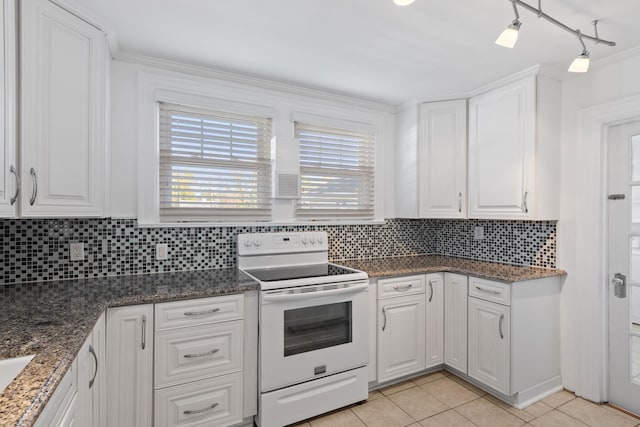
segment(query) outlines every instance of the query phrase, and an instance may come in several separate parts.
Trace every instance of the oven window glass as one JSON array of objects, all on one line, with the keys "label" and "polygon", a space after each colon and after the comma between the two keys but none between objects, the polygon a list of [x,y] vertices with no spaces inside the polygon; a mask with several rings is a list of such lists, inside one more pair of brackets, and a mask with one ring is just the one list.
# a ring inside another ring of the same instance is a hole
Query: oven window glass
[{"label": "oven window glass", "polygon": [[284,353],[285,357],[348,343],[352,342],[352,301],[339,303],[288,310],[284,311]]}]

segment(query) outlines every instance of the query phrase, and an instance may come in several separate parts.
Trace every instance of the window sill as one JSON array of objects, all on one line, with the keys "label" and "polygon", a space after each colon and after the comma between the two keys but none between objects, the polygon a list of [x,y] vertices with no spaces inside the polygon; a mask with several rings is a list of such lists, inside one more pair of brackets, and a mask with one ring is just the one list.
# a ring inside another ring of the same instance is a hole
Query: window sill
[{"label": "window sill", "polygon": [[228,227],[271,227],[294,226],[328,226],[351,225],[380,225],[385,224],[385,220],[359,220],[348,221],[329,220],[325,221],[311,221],[289,222],[182,222],[160,223],[138,223],[138,228],[205,228]]}]

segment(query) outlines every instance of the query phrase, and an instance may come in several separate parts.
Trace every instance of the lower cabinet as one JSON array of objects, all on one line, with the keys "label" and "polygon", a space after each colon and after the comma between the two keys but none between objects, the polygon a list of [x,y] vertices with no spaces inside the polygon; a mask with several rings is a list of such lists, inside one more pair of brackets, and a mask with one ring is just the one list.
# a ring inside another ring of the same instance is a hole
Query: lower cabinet
[{"label": "lower cabinet", "polygon": [[426,353],[426,369],[444,364],[444,281],[442,272],[441,273],[429,274],[425,276],[426,290],[426,302],[425,315],[426,321],[425,325]]},{"label": "lower cabinet", "polygon": [[67,426],[80,425],[76,422],[77,412],[77,360],[75,360],[57,387],[43,411],[35,422],[35,427]]},{"label": "lower cabinet", "polygon": [[92,333],[80,350],[77,357],[78,371],[77,425],[82,426],[102,427],[106,426],[106,418],[107,414],[106,401],[106,332],[105,315],[103,314],[95,325]]},{"label": "lower cabinet", "polygon": [[492,302],[485,301],[470,296],[468,304],[468,375],[488,386],[506,395],[511,395],[510,384],[510,320],[510,307]]},{"label": "lower cabinet", "polygon": [[378,355],[378,365],[377,376],[378,382],[384,382],[425,369],[425,296],[424,292],[425,284],[424,276],[411,276],[398,278],[378,280]]},{"label": "lower cabinet", "polygon": [[467,373],[467,284],[468,280],[467,276],[449,273],[444,273],[444,364],[462,373]]},{"label": "lower cabinet", "polygon": [[152,427],[153,373],[153,328],[154,312],[152,304],[111,308],[107,312],[107,425],[113,427]]}]

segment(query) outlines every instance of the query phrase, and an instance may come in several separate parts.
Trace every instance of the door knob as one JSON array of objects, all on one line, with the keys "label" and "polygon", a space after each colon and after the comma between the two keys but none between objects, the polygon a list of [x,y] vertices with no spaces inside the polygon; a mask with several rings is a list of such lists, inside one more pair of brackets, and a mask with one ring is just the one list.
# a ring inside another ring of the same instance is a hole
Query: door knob
[{"label": "door knob", "polygon": [[626,298],[626,276],[625,276],[617,272],[612,280],[612,284],[614,287],[614,295],[618,298]]}]

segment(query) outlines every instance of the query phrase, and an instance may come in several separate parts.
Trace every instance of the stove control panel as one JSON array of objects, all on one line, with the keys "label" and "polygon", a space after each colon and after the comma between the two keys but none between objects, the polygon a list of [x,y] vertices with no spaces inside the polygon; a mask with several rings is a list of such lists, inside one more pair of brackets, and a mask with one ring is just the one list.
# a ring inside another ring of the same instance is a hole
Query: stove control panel
[{"label": "stove control panel", "polygon": [[328,238],[326,232],[284,232],[280,233],[259,233],[239,234],[237,243],[238,255],[256,255],[278,253],[290,253],[311,252],[328,251]]}]

